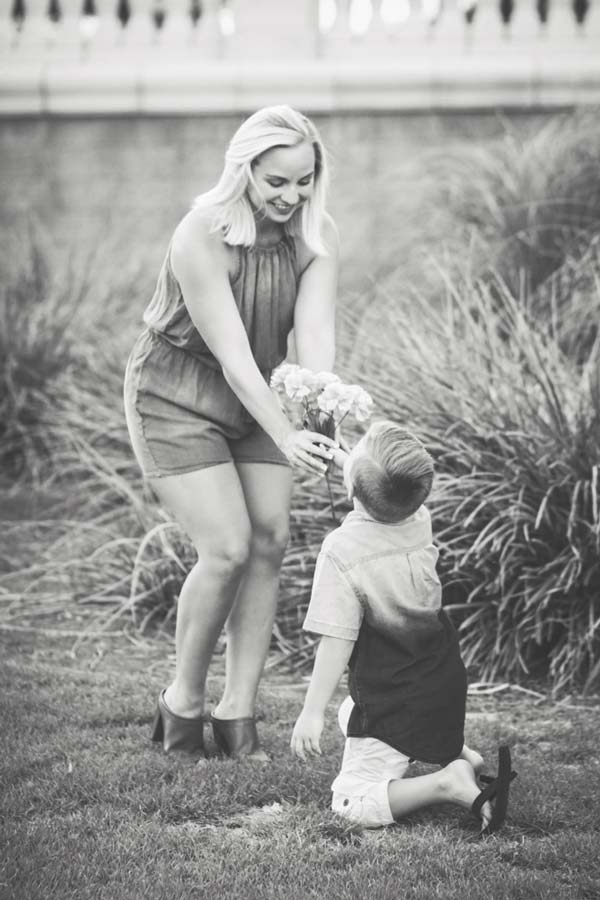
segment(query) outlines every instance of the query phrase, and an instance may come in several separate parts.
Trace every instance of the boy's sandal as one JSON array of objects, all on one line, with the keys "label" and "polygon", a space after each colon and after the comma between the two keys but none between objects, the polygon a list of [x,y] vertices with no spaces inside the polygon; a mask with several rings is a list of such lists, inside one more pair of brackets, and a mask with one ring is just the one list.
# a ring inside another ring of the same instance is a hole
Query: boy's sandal
[{"label": "boy's sandal", "polygon": [[151,732],[151,741],[156,742],[162,742],[164,752],[178,751],[200,755],[204,756],[204,743],[203,734],[204,716],[194,718],[182,717],[172,712],[165,702],[163,689],[158,697],[157,708]]},{"label": "boy's sandal", "polygon": [[260,745],[254,717],[245,717],[233,719],[220,719],[211,714],[210,719],[212,726],[215,745],[224,755],[234,758],[246,758],[269,763],[270,759]]},{"label": "boy's sandal", "polygon": [[484,804],[493,799],[495,800],[492,811],[492,817],[488,825],[481,831],[481,836],[488,836],[498,831],[505,821],[506,817],[511,782],[518,774],[511,770],[511,758],[509,746],[501,745],[498,751],[498,775],[494,777],[480,774],[480,780],[487,785],[477,797],[470,808],[476,818],[481,822],[481,810]]}]

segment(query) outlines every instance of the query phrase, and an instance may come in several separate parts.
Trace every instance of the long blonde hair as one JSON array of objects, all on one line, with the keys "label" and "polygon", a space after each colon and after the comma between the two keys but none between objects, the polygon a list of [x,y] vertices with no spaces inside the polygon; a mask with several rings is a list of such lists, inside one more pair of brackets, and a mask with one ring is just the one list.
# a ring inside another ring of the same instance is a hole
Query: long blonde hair
[{"label": "long blonde hair", "polygon": [[325,150],[316,127],[309,119],[296,110],[286,105],[278,105],[260,109],[245,120],[232,137],[225,155],[224,169],[216,186],[195,199],[194,205],[208,210],[212,220],[211,231],[222,231],[226,244],[252,246],[256,240],[255,214],[249,200],[247,190],[249,182],[254,184],[253,165],[262,154],[275,147],[296,146],[306,141],[313,145],[315,157],[314,185],[311,195],[283,228],[288,234],[302,237],[306,244],[318,255],[328,255],[321,235],[328,184],[328,170]]}]

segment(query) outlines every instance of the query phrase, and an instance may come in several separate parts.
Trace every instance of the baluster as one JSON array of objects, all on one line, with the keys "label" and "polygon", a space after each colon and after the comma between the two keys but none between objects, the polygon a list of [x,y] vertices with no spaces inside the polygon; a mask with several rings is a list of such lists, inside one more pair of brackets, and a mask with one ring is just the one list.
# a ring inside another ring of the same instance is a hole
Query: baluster
[{"label": "baluster", "polygon": [[133,53],[137,56],[145,52],[156,43],[156,29],[152,17],[152,0],[125,0],[129,11],[129,18],[125,26],[118,17],[120,33],[117,38],[117,43],[128,50],[121,52]]},{"label": "baluster", "polygon": [[165,24],[167,12],[164,0],[154,0],[151,13],[151,18],[154,28],[155,39],[158,40],[158,37]]},{"label": "baluster", "polygon": [[461,10],[464,24],[463,37],[463,42],[464,49],[470,51],[473,41],[473,33],[474,29],[473,25],[478,7],[478,0],[458,0],[458,5]]},{"label": "baluster", "polygon": [[410,19],[411,13],[411,5],[410,0],[382,0],[379,14],[385,29],[390,33],[396,31]]},{"label": "baluster", "polygon": [[82,55],[87,55],[92,42],[97,32],[99,25],[99,19],[97,9],[95,4],[95,0],[83,0],[83,4],[79,22],[79,28],[81,39]]},{"label": "baluster", "polygon": [[218,13],[218,17],[221,33],[225,39],[233,37],[236,31],[236,19],[233,9],[229,0],[220,0],[220,7]]},{"label": "baluster", "polygon": [[23,29],[27,13],[25,0],[13,0],[11,11],[11,18],[15,31],[15,38],[19,35]]},{"label": "baluster", "polygon": [[513,16],[514,8],[514,0],[499,0],[499,8],[501,20],[503,24],[503,33],[506,38],[510,37],[510,24]]},{"label": "baluster", "polygon": [[470,26],[473,24],[477,10],[477,0],[461,0],[460,5],[467,30],[470,30]]},{"label": "baluster", "polygon": [[43,42],[53,64],[79,62],[82,51],[82,37],[80,25],[83,9],[83,0],[42,0],[43,31],[44,35]]},{"label": "baluster", "polygon": [[348,12],[347,0],[317,0],[317,26],[318,32],[315,43],[317,56],[328,58],[337,56],[340,47],[345,45],[347,40]]},{"label": "baluster", "polygon": [[131,8],[129,0],[118,0],[116,10],[116,17],[119,22],[122,29],[126,28],[131,17]]},{"label": "baluster", "polygon": [[153,0],[152,19],[154,25],[155,43],[160,44],[161,54],[164,58],[169,58],[176,62],[183,62],[183,54],[194,40],[194,33],[190,17],[189,0]]},{"label": "baluster", "polygon": [[49,0],[46,13],[47,21],[47,35],[46,44],[49,49],[56,45],[61,25],[62,15],[62,11],[59,0]]},{"label": "baluster", "polygon": [[393,54],[393,58],[401,61],[411,58],[411,66],[415,65],[415,57],[422,57],[424,51],[427,47],[427,42],[431,35],[431,21],[439,14],[440,2],[437,0],[435,8],[428,6],[427,11],[430,17],[425,16],[422,0],[382,0],[379,13],[384,32],[388,38],[389,49]]},{"label": "baluster", "polygon": [[430,38],[433,33],[433,30],[437,24],[441,16],[442,10],[442,0],[421,0],[421,14],[427,26],[427,33]]},{"label": "baluster", "polygon": [[202,13],[201,2],[197,0],[194,9],[194,0],[168,0],[169,5],[168,16],[161,37],[162,52],[175,62],[183,62],[185,54],[189,53],[197,44],[197,33],[194,25],[200,20]]},{"label": "baluster", "polygon": [[326,35],[332,31],[338,18],[338,10],[336,0],[318,0],[318,29],[320,34]]},{"label": "baluster", "polygon": [[349,27],[351,34],[356,37],[362,37],[369,29],[373,16],[373,6],[371,0],[351,0],[348,19]]},{"label": "baluster", "polygon": [[585,21],[590,5],[589,0],[573,0],[572,7],[577,25],[581,28]]},{"label": "baluster", "polygon": [[547,25],[550,8],[550,0],[536,0],[536,10],[540,25],[541,30],[545,33],[545,26]]},{"label": "baluster", "polygon": [[192,27],[195,31],[201,18],[203,14],[203,10],[201,0],[191,0],[189,11],[189,15],[192,25]]},{"label": "baluster", "polygon": [[48,49],[52,46],[55,28],[49,18],[47,4],[48,0],[24,0],[20,3],[14,2],[12,6],[12,14],[14,29],[14,42],[18,41],[20,58],[29,61],[41,61]]},{"label": "baluster", "polygon": [[202,15],[199,28],[193,35],[194,45],[194,52],[199,58],[206,59],[221,58],[224,52],[224,43],[225,39],[222,31],[221,16],[221,0],[202,0]]}]

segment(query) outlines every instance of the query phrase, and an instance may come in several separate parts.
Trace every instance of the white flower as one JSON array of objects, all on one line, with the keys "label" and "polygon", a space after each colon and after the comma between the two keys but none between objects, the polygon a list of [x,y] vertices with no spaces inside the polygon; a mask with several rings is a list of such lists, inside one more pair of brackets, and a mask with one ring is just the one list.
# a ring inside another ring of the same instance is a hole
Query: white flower
[{"label": "white flower", "polygon": [[337,380],[329,383],[322,391],[318,397],[317,404],[321,411],[334,416],[340,409],[340,403],[344,396],[346,386]]},{"label": "white flower", "polygon": [[275,389],[276,389],[284,385],[285,377],[293,371],[299,369],[300,367],[296,365],[288,363],[283,363],[273,371],[270,382],[270,386]]},{"label": "white flower", "polygon": [[355,389],[351,411],[358,422],[364,422],[371,416],[374,404],[372,398],[366,391],[359,386],[353,386]]},{"label": "white flower", "polygon": [[284,363],[273,371],[270,382],[271,387],[284,392],[292,402],[302,403],[305,413],[315,413],[319,411],[327,416],[331,416],[338,421],[350,412],[358,421],[362,422],[369,418],[372,412],[373,402],[369,394],[358,385],[347,385],[342,383],[337,375],[326,371],[315,373],[296,364]]},{"label": "white flower", "polygon": [[285,389],[288,397],[295,402],[300,402],[310,396],[315,389],[315,375],[309,370],[295,365],[294,371],[290,371],[284,378]]},{"label": "white flower", "polygon": [[339,404],[339,412],[343,415],[352,412],[355,405],[357,385],[343,385],[343,391],[341,392]]},{"label": "white flower", "polygon": [[331,372],[324,371],[322,372],[316,373],[314,377],[316,386],[321,390],[328,386],[330,384],[337,383],[341,383],[339,377]]}]

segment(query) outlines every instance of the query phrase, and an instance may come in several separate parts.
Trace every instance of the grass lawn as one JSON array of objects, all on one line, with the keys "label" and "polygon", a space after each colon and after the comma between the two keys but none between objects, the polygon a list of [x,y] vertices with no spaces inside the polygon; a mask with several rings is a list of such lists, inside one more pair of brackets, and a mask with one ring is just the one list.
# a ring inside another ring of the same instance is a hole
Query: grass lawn
[{"label": "grass lawn", "polygon": [[[303,682],[269,673],[263,682],[259,706],[264,744],[274,757],[270,766],[211,758],[202,762],[166,756],[147,740],[154,697],[172,669],[171,644],[107,638],[73,647],[73,639],[0,631],[2,832],[0,855],[0,898],[97,900],[211,898],[284,898],[290,900],[333,898],[493,900],[545,898],[571,900],[600,897],[600,751],[598,747],[600,708],[596,699],[558,703],[511,691],[469,699],[467,741],[483,752],[491,770],[498,741],[509,741],[519,776],[513,787],[509,821],[499,836],[479,840],[476,821],[454,806],[433,808],[385,831],[365,832],[349,827],[329,810],[329,786],[340,758],[342,739],[336,727],[333,704],[324,742],[325,754],[311,766],[291,758],[287,741],[302,699]],[[217,657],[210,682],[210,699],[217,697],[222,676],[222,661]]]}]

